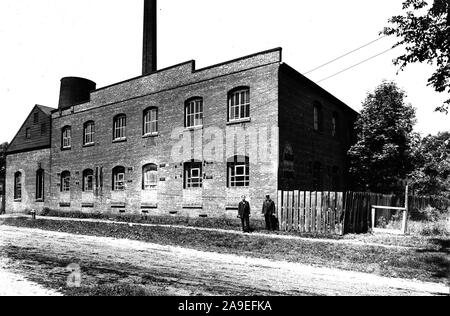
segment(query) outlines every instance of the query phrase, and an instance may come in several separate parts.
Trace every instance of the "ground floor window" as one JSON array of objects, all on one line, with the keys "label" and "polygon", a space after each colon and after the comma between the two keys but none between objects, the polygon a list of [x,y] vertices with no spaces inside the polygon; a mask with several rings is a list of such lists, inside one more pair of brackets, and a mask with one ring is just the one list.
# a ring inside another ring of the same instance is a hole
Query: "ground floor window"
[{"label": "ground floor window", "polygon": [[187,162],[184,164],[184,168],[185,180],[184,187],[185,189],[190,188],[201,188],[202,186],[203,178],[202,174],[203,174],[202,162],[198,161],[190,161],[192,162]]},{"label": "ground floor window", "polygon": [[143,167],[143,188],[144,190],[148,190],[157,187],[158,183],[158,170],[157,165],[153,164],[148,164]]},{"label": "ground floor window", "polygon": [[36,176],[36,200],[44,200],[44,170],[41,169],[37,171]]},{"label": "ground floor window", "polygon": [[313,166],[313,189],[316,191],[321,191],[322,189],[322,164],[319,162],[315,162]]},{"label": "ground floor window", "polygon": [[124,191],[125,189],[125,168],[120,166],[113,168],[113,183],[112,187],[113,191]]},{"label": "ground floor window", "polygon": [[71,175],[69,171],[64,171],[61,175],[61,192],[70,192],[70,189]]},{"label": "ground floor window", "polygon": [[16,172],[14,178],[14,199],[16,200],[20,200],[22,197],[22,173],[20,172]]},{"label": "ground floor window", "polygon": [[227,175],[228,183],[228,187],[249,187],[250,183],[250,173],[249,158],[245,156],[234,156],[228,160],[227,166],[228,172],[228,177]]},{"label": "ground floor window", "polygon": [[94,189],[94,171],[90,169],[88,169],[83,172],[83,191],[86,192],[92,192]]}]

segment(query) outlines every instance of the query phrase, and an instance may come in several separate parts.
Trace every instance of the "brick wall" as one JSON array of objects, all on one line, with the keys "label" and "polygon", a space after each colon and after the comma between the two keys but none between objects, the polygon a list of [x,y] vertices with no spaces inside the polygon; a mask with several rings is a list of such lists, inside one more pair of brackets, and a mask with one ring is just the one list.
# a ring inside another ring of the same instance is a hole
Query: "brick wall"
[{"label": "brick wall", "polygon": [[[315,162],[320,162],[322,169],[321,175],[322,179],[322,186],[317,190],[342,190],[348,187],[347,174],[348,167],[346,154],[350,146],[353,124],[356,118],[357,113],[331,95],[285,64],[280,67],[280,97],[279,101],[280,109],[280,163],[279,184],[281,189],[313,191],[313,168]],[[323,131],[314,131],[314,103],[320,104],[323,115]],[[339,167],[339,182],[336,189],[332,185],[332,167]],[[338,128],[336,137],[332,137],[332,118],[334,113],[338,116]]]},{"label": "brick wall", "polygon": [[[194,72],[191,66],[180,66],[155,74],[156,79],[150,76],[103,89],[93,93],[91,102],[53,115],[52,150],[52,184],[50,202],[52,208],[67,210],[81,210],[85,212],[118,212],[123,209],[128,213],[140,213],[143,206],[152,214],[173,214],[194,216],[205,215],[213,217],[236,216],[235,207],[244,193],[258,212],[266,193],[276,197],[277,186],[278,147],[277,138],[272,142],[272,151],[262,164],[250,156],[250,187],[245,189],[227,189],[227,171],[226,158],[236,154],[243,155],[250,152],[255,138],[250,137],[245,141],[239,141],[236,146],[231,146],[231,140],[214,150],[224,153],[222,161],[209,161],[203,158],[204,189],[187,190],[183,189],[183,162],[191,159],[192,152],[202,148],[210,149],[211,134],[224,138],[237,130],[237,139],[244,140],[243,133],[278,126],[278,72],[280,52],[275,51],[222,65]],[[238,86],[249,86],[251,94],[251,122],[227,126],[227,103],[228,91]],[[204,102],[204,125],[202,130],[190,131],[184,129],[184,102],[194,96],[202,97]],[[104,168],[103,190],[97,196],[82,193],[82,170]],[[143,137],[142,125],[144,109],[152,106],[159,107],[159,137]],[[151,163],[158,164],[159,180],[157,191],[142,191],[142,166]],[[113,118],[119,114],[127,114],[127,142],[113,143]],[[116,166],[125,166],[127,187],[125,192],[112,192],[112,169]],[[82,143],[84,122],[95,121],[95,146],[84,148]],[[72,127],[72,150],[61,151],[61,129],[68,125]],[[61,194],[60,189],[60,174],[67,169],[72,174],[72,186],[70,194]],[[172,152],[180,143],[179,134],[187,136],[194,134],[194,140],[186,146],[185,154],[173,158]]]},{"label": "brick wall", "polygon": [[[50,167],[50,149],[41,150],[9,155],[7,157],[6,182],[6,213],[21,213],[32,209],[41,210],[47,205],[50,194],[51,181],[50,176],[51,172]],[[40,167],[44,170],[44,201],[36,202],[36,173]],[[14,177],[16,172],[22,172],[22,199],[15,201],[14,198]]]}]

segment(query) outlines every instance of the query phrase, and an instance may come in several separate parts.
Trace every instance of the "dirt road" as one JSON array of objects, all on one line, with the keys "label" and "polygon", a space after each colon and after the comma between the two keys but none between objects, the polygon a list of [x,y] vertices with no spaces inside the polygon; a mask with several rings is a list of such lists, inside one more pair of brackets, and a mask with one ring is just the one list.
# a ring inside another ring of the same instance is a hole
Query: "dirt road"
[{"label": "dirt road", "polygon": [[8,258],[10,271],[23,274],[25,270],[35,280],[41,277],[51,283],[51,278],[67,278],[66,265],[72,263],[80,264],[83,282],[96,283],[121,282],[132,282],[142,284],[153,292],[168,295],[350,295],[434,295],[449,294],[449,289],[447,285],[386,278],[364,273],[350,272],[283,262],[204,252],[174,247],[158,245],[135,241],[73,235],[69,234],[4,226],[0,226],[0,257]]}]

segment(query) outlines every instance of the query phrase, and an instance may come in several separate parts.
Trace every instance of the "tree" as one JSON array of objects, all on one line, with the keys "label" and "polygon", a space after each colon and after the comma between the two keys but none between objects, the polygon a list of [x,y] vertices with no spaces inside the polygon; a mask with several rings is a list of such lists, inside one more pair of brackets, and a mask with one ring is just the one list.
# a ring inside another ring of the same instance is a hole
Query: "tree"
[{"label": "tree", "polygon": [[418,140],[418,135],[412,132],[415,124],[415,110],[411,105],[405,104],[405,92],[398,88],[394,82],[383,82],[373,93],[369,93],[363,105],[363,109],[359,118],[356,123],[356,130],[358,137],[357,143],[349,150],[350,166],[350,172],[357,189],[362,190],[383,193],[396,193],[403,190],[399,182],[406,179],[408,174],[413,171],[413,162],[412,149]]},{"label": "tree", "polygon": [[411,176],[411,187],[416,195],[421,195],[450,198],[450,132],[443,132],[445,133],[440,133],[436,136],[428,136],[423,139],[415,152],[415,161],[416,167]]},{"label": "tree", "polygon": [[0,179],[2,179],[5,177],[6,167],[6,153],[8,145],[8,143],[2,143],[4,144],[0,144]]},{"label": "tree", "polygon": [[[399,65],[402,71],[408,64],[415,63],[428,63],[433,65],[437,68],[433,75],[428,80],[428,85],[433,87],[438,93],[446,92],[450,93],[450,0],[434,0],[433,4],[429,6],[428,1],[422,0],[408,0],[403,3],[403,10],[407,10],[406,14],[392,17],[389,21],[394,27],[386,27],[382,33],[390,36],[394,35],[401,39],[393,47],[405,46],[407,52],[394,60],[394,64]],[[448,113],[450,102],[450,98],[441,105],[437,107],[437,111]]]}]

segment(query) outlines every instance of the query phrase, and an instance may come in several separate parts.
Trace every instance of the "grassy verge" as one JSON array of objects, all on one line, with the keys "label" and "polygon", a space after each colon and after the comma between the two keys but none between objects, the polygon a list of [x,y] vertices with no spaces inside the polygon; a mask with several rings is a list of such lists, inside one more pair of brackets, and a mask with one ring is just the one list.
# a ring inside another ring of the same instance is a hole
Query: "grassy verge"
[{"label": "grassy verge", "polygon": [[325,242],[314,242],[302,240],[284,240],[245,235],[240,235],[165,227],[152,227],[128,226],[113,224],[48,221],[44,219],[34,221],[26,219],[5,219],[3,224],[18,227],[34,228],[75,234],[129,239],[165,245],[179,246],[204,251],[240,255],[299,263],[316,266],[371,273],[383,276],[404,278],[435,282],[446,282],[450,272],[448,257],[449,253],[449,239],[429,239],[427,248],[422,250],[408,249],[395,249],[372,246],[360,246],[349,244],[336,244]]}]

